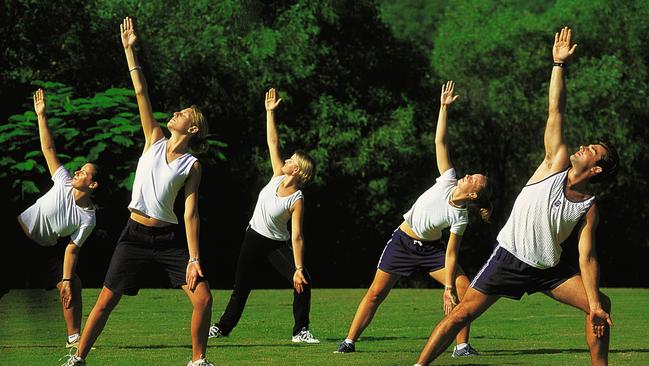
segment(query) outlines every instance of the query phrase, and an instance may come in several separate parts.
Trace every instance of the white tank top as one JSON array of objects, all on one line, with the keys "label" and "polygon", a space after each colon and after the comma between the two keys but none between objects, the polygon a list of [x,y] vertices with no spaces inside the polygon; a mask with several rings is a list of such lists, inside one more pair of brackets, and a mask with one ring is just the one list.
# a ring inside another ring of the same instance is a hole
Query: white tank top
[{"label": "white tank top", "polygon": [[419,197],[409,211],[402,216],[416,235],[420,238],[429,241],[437,240],[441,238],[443,229],[450,227],[450,232],[462,236],[468,223],[468,212],[466,208],[459,208],[455,207],[450,204],[451,195],[454,189],[457,185],[457,180],[455,168],[449,169],[436,179],[436,183]]},{"label": "white tank top", "polygon": [[81,247],[96,225],[96,219],[94,206],[88,209],[77,206],[73,194],[72,179],[69,172],[61,165],[52,176],[54,184],[52,188],[21,214],[19,218],[26,228],[31,239],[43,246],[55,246],[59,237],[70,236],[70,241]]},{"label": "white tank top", "polygon": [[515,202],[510,217],[498,235],[497,240],[500,245],[520,260],[536,268],[543,269],[553,267],[558,264],[562,252],[561,243],[567,239],[576,225],[594,202],[595,196],[579,202],[574,202],[567,199],[564,192],[568,169],[550,176],[539,182],[527,185],[522,190]]},{"label": "white tank top", "polygon": [[253,215],[249,223],[251,228],[260,234],[270,239],[278,241],[286,241],[290,239],[290,234],[287,228],[287,223],[291,216],[290,210],[294,203],[304,197],[300,189],[290,195],[285,197],[278,197],[277,190],[285,176],[281,175],[271,179],[269,183],[260,191]]},{"label": "white tank top", "polygon": [[173,210],[173,206],[178,192],[185,182],[190,172],[192,166],[197,159],[193,156],[187,153],[177,158],[168,164],[166,157],[166,148],[168,139],[164,137],[151,145],[149,149],[139,158],[132,190],[132,199],[128,207],[143,213],[152,218],[169,223],[178,224],[177,218]]}]

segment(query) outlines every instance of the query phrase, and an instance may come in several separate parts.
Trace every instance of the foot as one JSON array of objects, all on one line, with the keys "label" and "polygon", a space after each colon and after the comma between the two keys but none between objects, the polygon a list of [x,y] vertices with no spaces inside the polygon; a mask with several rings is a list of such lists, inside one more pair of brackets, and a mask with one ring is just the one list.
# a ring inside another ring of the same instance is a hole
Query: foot
[{"label": "foot", "polygon": [[195,361],[191,361],[191,359],[188,363],[187,366],[216,366],[205,358],[201,358],[201,359]]},{"label": "foot", "polygon": [[320,341],[314,337],[312,333],[307,329],[306,328],[302,328],[302,330],[297,334],[292,337],[292,342],[297,343],[304,343],[315,344],[320,343]]},{"label": "foot", "polygon": [[464,357],[477,356],[481,354],[469,345],[468,343],[466,346],[460,349],[458,349],[456,345],[451,356],[455,358],[460,357]]},{"label": "foot", "polygon": [[208,338],[212,338],[227,337],[228,335],[223,333],[219,327],[215,324],[209,328]]},{"label": "foot", "polygon": [[68,360],[63,364],[60,366],[86,366],[86,361],[78,356],[71,354],[68,355],[63,357],[68,357]]},{"label": "foot", "polygon": [[333,352],[336,353],[350,353],[355,352],[355,344],[353,343],[349,343],[343,340],[339,345],[336,351]]}]

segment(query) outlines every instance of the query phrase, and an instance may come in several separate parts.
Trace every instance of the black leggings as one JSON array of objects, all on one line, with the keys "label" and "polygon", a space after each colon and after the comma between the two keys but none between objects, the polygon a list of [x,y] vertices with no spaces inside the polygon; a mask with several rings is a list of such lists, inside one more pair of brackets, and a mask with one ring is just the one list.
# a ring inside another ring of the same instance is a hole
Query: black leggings
[{"label": "black leggings", "polygon": [[[276,241],[263,236],[252,229],[247,228],[237,263],[234,288],[226,309],[220,319],[216,324],[224,335],[228,335],[237,324],[241,317],[248,297],[252,289],[256,277],[260,275],[257,269],[260,262],[265,259],[288,280],[292,287],[295,269],[292,250],[286,242]],[[297,334],[304,328],[308,329],[309,321],[311,291],[309,274],[305,270],[304,275],[309,284],[303,286],[303,292],[298,294],[294,289],[293,310],[294,322],[293,335]]]}]

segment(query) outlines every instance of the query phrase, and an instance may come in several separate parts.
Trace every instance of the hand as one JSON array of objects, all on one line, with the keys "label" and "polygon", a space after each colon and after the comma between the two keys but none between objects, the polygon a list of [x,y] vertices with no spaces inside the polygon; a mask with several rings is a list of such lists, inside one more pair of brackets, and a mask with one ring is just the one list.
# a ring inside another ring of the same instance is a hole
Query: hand
[{"label": "hand", "polygon": [[454,102],[459,96],[457,95],[453,96],[454,86],[454,82],[452,81],[447,81],[447,83],[442,85],[442,87],[441,98],[440,98],[442,107],[443,106],[448,106]]},{"label": "hand", "polygon": [[131,17],[126,17],[120,25],[121,40],[124,48],[127,49],[133,47],[137,42],[137,38],[134,27],[134,23]]},{"label": "hand", "polygon": [[293,277],[294,287],[297,292],[297,293],[301,293],[304,291],[303,286],[304,285],[308,284],[305,277],[304,278],[303,270],[301,269],[297,269],[299,270],[296,270]]},{"label": "hand", "polygon": [[578,44],[570,45],[571,37],[571,31],[568,27],[564,27],[560,33],[555,33],[555,39],[552,51],[554,60],[556,62],[564,62],[572,56]]},{"label": "hand", "polygon": [[613,325],[612,321],[608,313],[600,308],[595,309],[591,309],[589,315],[588,314],[592,327],[593,332],[599,339],[605,335],[607,324],[609,327]]},{"label": "hand", "polygon": [[275,109],[279,104],[281,100],[281,98],[277,99],[276,92],[274,88],[270,88],[268,92],[266,92],[265,99],[265,107],[266,111],[271,111]]},{"label": "hand", "polygon": [[198,283],[198,278],[203,277],[203,273],[199,263],[198,261],[192,262],[187,265],[186,274],[186,282],[188,286],[189,290],[193,292],[196,287]]},{"label": "hand", "polygon": [[61,302],[63,305],[65,309],[69,309],[71,307],[72,293],[70,281],[64,281],[62,282],[61,283],[60,290],[60,294]]},{"label": "hand", "polygon": [[35,113],[38,115],[44,115],[46,110],[46,106],[45,93],[42,89],[38,89],[35,93],[33,97],[34,101],[34,105]]},{"label": "hand", "polygon": [[458,296],[455,288],[452,288],[446,287],[443,296],[443,306],[445,315],[449,315],[452,310],[459,302]]}]

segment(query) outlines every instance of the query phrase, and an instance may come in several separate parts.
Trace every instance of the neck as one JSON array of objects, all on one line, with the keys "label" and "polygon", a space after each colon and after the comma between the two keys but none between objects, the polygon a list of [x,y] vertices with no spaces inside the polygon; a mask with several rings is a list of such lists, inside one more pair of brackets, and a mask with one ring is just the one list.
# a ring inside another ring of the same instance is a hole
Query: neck
[{"label": "neck", "polygon": [[293,188],[293,187],[297,189],[297,177],[293,176],[286,175],[285,177],[280,184],[283,188]]},{"label": "neck", "polygon": [[182,135],[172,132],[171,136],[167,143],[167,152],[171,152],[179,154],[183,154],[187,152],[189,148],[189,144],[191,137],[187,135]]},{"label": "neck", "polygon": [[91,203],[90,195],[88,192],[82,191],[76,188],[73,188],[73,195],[75,202],[76,205],[83,208],[87,208],[87,207],[91,206],[92,201]]},{"label": "neck", "polygon": [[461,197],[464,195],[460,192],[459,192],[457,186],[453,191],[451,195],[450,202],[453,206],[460,208],[464,207],[467,201],[467,197]]},{"label": "neck", "polygon": [[578,172],[574,167],[569,169],[567,176],[566,188],[580,193],[587,194],[587,184],[589,180],[588,171],[582,172]]}]

